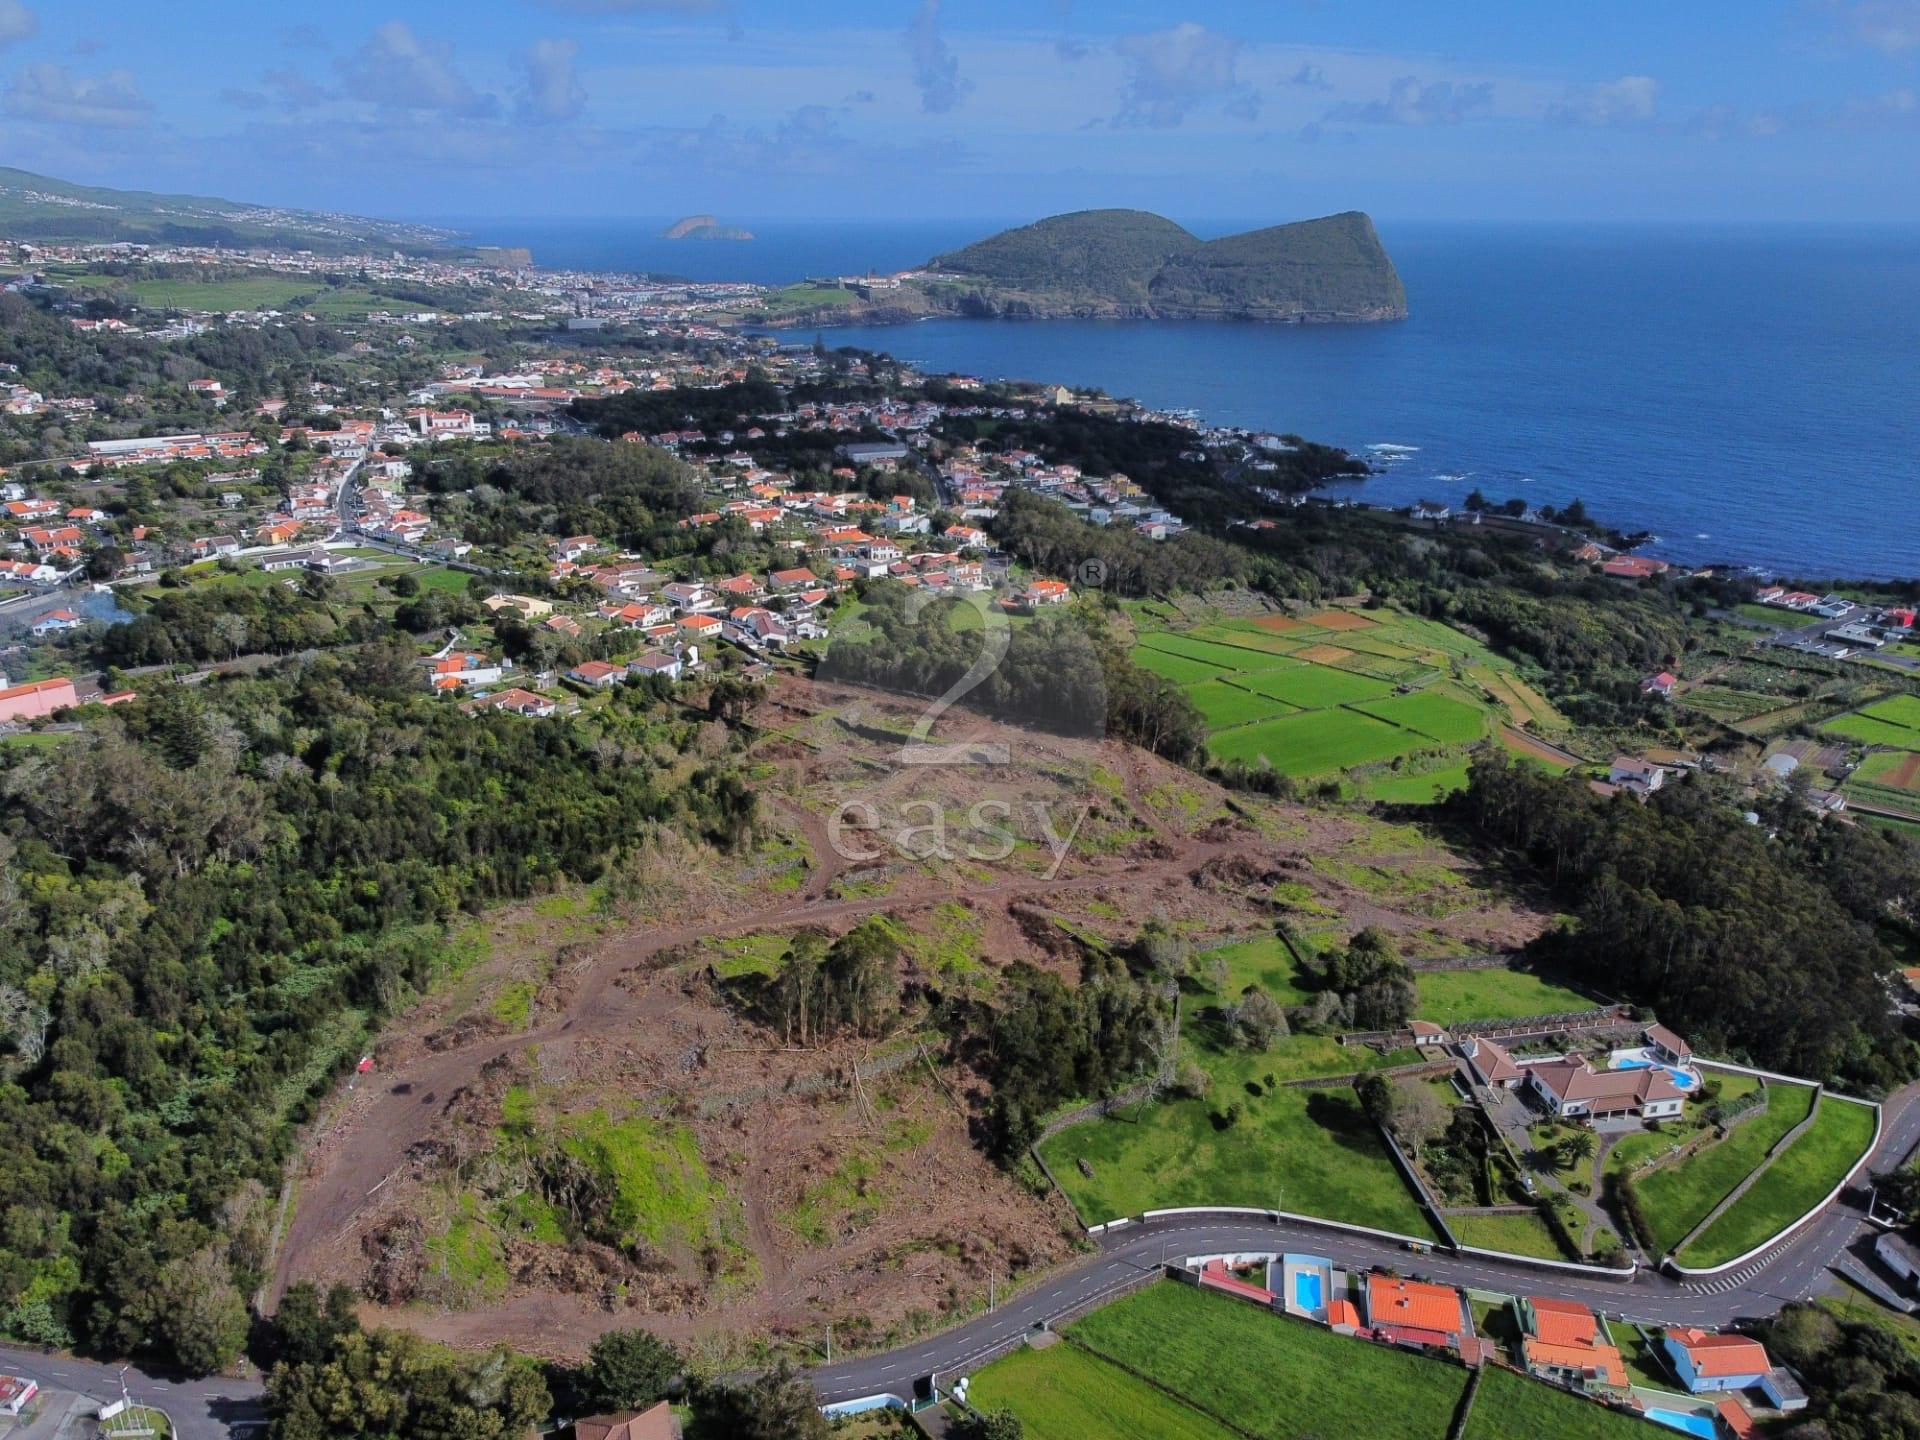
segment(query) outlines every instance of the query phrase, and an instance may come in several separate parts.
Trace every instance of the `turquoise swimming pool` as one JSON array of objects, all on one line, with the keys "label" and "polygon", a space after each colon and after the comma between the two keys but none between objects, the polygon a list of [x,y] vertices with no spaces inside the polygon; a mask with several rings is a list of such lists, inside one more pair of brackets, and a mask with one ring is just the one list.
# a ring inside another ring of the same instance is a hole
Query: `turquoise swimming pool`
[{"label": "turquoise swimming pool", "polygon": [[1319,1314],[1323,1306],[1323,1294],[1322,1277],[1317,1271],[1299,1270],[1294,1274],[1294,1298],[1296,1305],[1310,1314]]},{"label": "turquoise swimming pool", "polygon": [[1720,1433],[1718,1423],[1712,1415],[1699,1412],[1684,1412],[1662,1409],[1649,1409],[1644,1412],[1645,1418],[1672,1429],[1700,1437],[1704,1440],[1718,1440]]}]

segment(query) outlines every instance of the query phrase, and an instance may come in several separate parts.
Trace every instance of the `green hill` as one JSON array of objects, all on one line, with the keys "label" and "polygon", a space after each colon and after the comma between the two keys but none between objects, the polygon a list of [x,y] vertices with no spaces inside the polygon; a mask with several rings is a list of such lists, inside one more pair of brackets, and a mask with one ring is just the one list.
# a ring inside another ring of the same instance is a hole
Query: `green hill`
[{"label": "green hill", "polygon": [[1375,321],[1405,317],[1405,291],[1368,215],[1354,212],[1276,226],[1205,242],[1162,216],[1135,210],[1094,210],[1061,215],[1006,231],[929,262],[921,279],[864,307],[869,318],[911,318],[928,312],[1013,317],[1238,318],[1298,322]]},{"label": "green hill", "polygon": [[1171,257],[1149,284],[1150,302],[1157,311],[1267,319],[1387,319],[1406,315],[1405,290],[1367,214],[1347,211],[1334,216],[1276,226],[1214,240]]},{"label": "green hill", "polygon": [[95,243],[123,242],[209,246],[307,249],[322,253],[346,253],[382,248],[424,253],[457,248],[452,232],[419,225],[338,214],[256,205],[209,197],[86,186],[0,166],[0,234],[27,241]]},{"label": "green hill", "polygon": [[928,271],[987,282],[998,288],[1034,296],[1052,296],[1137,305],[1147,303],[1149,286],[1169,259],[1199,247],[1202,242],[1176,223],[1148,212],[1116,209],[1067,213],[1001,233],[929,262]]}]

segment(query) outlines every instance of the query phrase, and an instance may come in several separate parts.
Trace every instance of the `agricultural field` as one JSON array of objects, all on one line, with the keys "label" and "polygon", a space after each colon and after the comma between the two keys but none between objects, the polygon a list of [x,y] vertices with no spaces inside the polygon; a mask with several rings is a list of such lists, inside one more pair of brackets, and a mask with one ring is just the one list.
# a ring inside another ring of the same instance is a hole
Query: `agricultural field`
[{"label": "agricultural field", "polygon": [[1271,1314],[1240,1301],[1181,1284],[1158,1283],[1094,1312],[1066,1328],[1068,1341],[1107,1358],[1231,1421],[1237,1430],[1264,1440],[1436,1440],[1445,1435],[1465,1383],[1465,1371],[1406,1352],[1360,1342],[1310,1323]]},{"label": "agricultural field", "polygon": [[[1680,1243],[1747,1175],[1763,1162],[1769,1150],[1809,1113],[1816,1094],[1811,1086],[1770,1084],[1766,1112],[1737,1124],[1727,1138],[1685,1158],[1641,1176],[1633,1182],[1658,1250],[1664,1253]],[[1609,1167],[1615,1167],[1622,1156],[1609,1155]]]},{"label": "agricultural field", "polygon": [[1553,1260],[1564,1260],[1570,1258],[1546,1222],[1536,1214],[1516,1215],[1464,1215],[1447,1217],[1448,1226],[1463,1245]]},{"label": "agricultural field", "polygon": [[1677,1257],[1683,1264],[1699,1267],[1721,1264],[1754,1248],[1813,1208],[1828,1195],[1872,1144],[1875,1118],[1871,1107],[1822,1095],[1814,1124],[1774,1159],[1759,1181]]},{"label": "agricultural field", "polygon": [[299,300],[298,310],[332,318],[354,318],[376,310],[418,309],[422,307],[382,297],[363,289],[331,287],[315,277],[268,274],[227,279],[201,280],[188,277],[153,278],[128,282],[124,287],[143,307],[218,312],[267,309],[287,310]]},{"label": "agricultural field", "polygon": [[1233,1440],[1233,1431],[1112,1364],[1070,1344],[1056,1344],[1042,1350],[1022,1348],[983,1369],[970,1379],[968,1402],[987,1414],[1007,1408],[1019,1417],[1029,1440],[1208,1440]]},{"label": "agricultural field", "polygon": [[1420,998],[1417,1017],[1445,1025],[1461,1022],[1564,1013],[1592,1009],[1595,1002],[1589,997],[1528,972],[1509,969],[1423,971],[1416,975]]},{"label": "agricultural field", "polygon": [[1493,734],[1499,721],[1552,732],[1568,726],[1539,693],[1472,639],[1433,621],[1390,611],[1323,610],[1302,617],[1212,618],[1184,629],[1168,629],[1168,611],[1138,607],[1134,613],[1138,631],[1132,656],[1137,664],[1185,688],[1210,729],[1209,748],[1216,757],[1311,780],[1346,773],[1362,797],[1394,803],[1431,803],[1464,782],[1466,751]]}]

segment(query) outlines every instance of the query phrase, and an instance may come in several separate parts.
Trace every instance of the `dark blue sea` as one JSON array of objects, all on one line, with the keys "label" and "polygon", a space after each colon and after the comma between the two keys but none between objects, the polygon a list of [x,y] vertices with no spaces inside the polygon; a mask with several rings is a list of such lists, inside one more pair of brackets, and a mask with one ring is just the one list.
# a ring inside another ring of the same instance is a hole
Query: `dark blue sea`
[{"label": "dark blue sea", "polygon": [[[1800,576],[1920,576],[1920,231],[1891,229],[1464,226],[1380,223],[1407,289],[1412,317],[1394,325],[1302,327],[1223,323],[929,321],[910,326],[826,330],[825,341],[885,350],[936,369],[1096,386],[1161,407],[1194,408],[1208,421],[1298,433],[1368,454],[1381,472],[1350,489],[1376,502],[1459,501],[1476,486],[1492,498],[1561,505],[1577,497],[1606,522],[1659,535],[1648,552],[1687,562],[1722,561]],[[491,222],[483,238],[531,244],[541,263],[767,281],[906,266],[997,228],[997,221],[873,225],[738,223],[756,230],[754,242],[663,242],[654,226]],[[1208,235],[1241,227],[1222,223],[1189,227]]]}]

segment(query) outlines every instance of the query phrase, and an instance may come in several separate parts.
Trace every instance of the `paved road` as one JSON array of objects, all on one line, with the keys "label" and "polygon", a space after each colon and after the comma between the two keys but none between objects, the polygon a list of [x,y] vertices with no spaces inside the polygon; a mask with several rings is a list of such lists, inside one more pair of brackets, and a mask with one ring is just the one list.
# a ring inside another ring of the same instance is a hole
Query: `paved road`
[{"label": "paved road", "polygon": [[[1100,1254],[961,1327],[897,1351],[817,1368],[811,1375],[825,1402],[881,1393],[903,1394],[928,1373],[962,1374],[1014,1336],[1080,1311],[1165,1262],[1193,1254],[1292,1250],[1320,1255],[1349,1270],[1383,1265],[1440,1282],[1509,1292],[1540,1293],[1575,1299],[1611,1316],[1664,1324],[1720,1325],[1772,1314],[1791,1301],[1806,1299],[1825,1288],[1828,1267],[1840,1258],[1865,1221],[1863,1196],[1852,1191],[1796,1236],[1724,1276],[1692,1281],[1646,1270],[1620,1281],[1569,1275],[1542,1267],[1439,1252],[1415,1255],[1396,1243],[1307,1224],[1229,1218],[1175,1219],[1129,1226],[1102,1238]],[[1873,1166],[1884,1170],[1920,1142],[1920,1087],[1909,1087],[1887,1101],[1884,1133]]]},{"label": "paved road", "polygon": [[[126,1373],[127,1392],[135,1404],[164,1409],[173,1420],[179,1440],[219,1440],[225,1436],[264,1435],[263,1387],[258,1381],[215,1378],[203,1380],[166,1380],[129,1368]],[[102,1402],[118,1399],[121,1393],[120,1366],[60,1355],[0,1345],[0,1369],[37,1380],[43,1389],[78,1392]]]},{"label": "paved road", "polygon": [[[1725,1276],[1693,1282],[1643,1270],[1629,1281],[1570,1276],[1537,1266],[1436,1252],[1416,1256],[1395,1243],[1308,1224],[1214,1217],[1136,1224],[1102,1238],[1099,1253],[960,1327],[895,1351],[817,1368],[810,1374],[824,1402],[910,1391],[917,1380],[935,1372],[947,1377],[964,1373],[1013,1338],[1119,1292],[1168,1261],[1195,1254],[1292,1250],[1325,1256],[1344,1269],[1383,1265],[1445,1283],[1511,1292],[1550,1294],[1578,1300],[1612,1317],[1663,1324],[1721,1325],[1765,1315],[1824,1290],[1829,1265],[1848,1263],[1844,1252],[1865,1224],[1862,1197],[1851,1193],[1792,1239]],[[183,1440],[218,1440],[261,1422],[261,1386],[254,1380],[167,1380],[128,1370],[131,1398],[169,1411]],[[107,1400],[119,1395],[118,1366],[0,1346],[0,1368],[36,1378],[47,1388],[77,1390]],[[1888,1099],[1883,1137],[1874,1164],[1882,1170],[1920,1144],[1920,1086],[1912,1086]]]}]

